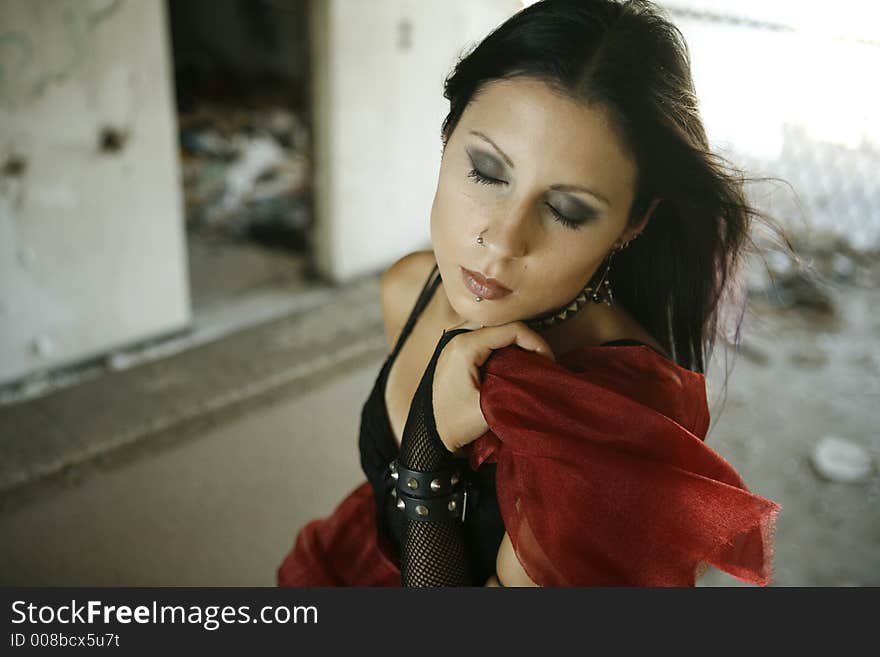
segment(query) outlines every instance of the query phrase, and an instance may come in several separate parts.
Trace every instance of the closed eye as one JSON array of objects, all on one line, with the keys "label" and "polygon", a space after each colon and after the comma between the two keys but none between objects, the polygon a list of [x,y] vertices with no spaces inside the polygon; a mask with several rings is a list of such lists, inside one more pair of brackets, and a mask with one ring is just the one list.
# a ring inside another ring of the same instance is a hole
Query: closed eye
[{"label": "closed eye", "polygon": [[575,230],[579,229],[584,222],[580,221],[575,221],[570,219],[556,210],[552,205],[546,204],[549,209],[556,219],[568,228]]},{"label": "closed eye", "polygon": [[[467,173],[468,177],[472,178],[476,183],[490,185],[496,185],[507,184],[507,182],[484,175],[477,168],[473,168]],[[548,203],[547,206],[553,215],[555,220],[561,223],[569,229],[576,230],[580,228],[583,222],[570,219],[561,213]]]},{"label": "closed eye", "polygon": [[486,176],[479,171],[475,168],[473,168],[467,173],[468,177],[472,178],[476,182],[482,184],[498,185],[499,184],[507,184],[506,181],[500,180]]}]

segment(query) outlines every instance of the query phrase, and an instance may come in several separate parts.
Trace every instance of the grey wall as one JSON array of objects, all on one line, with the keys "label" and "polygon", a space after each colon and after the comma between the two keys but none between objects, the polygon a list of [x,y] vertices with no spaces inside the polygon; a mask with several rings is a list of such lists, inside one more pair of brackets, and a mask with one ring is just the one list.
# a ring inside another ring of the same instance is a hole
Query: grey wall
[{"label": "grey wall", "polygon": [[459,55],[524,5],[519,0],[445,0],[439,3],[414,0],[326,0],[312,4],[313,80],[312,98],[315,157],[314,195],[317,215],[315,241],[318,266],[333,279],[342,280],[386,267],[400,255],[429,246],[430,211],[439,171],[441,149],[440,128],[449,104],[442,94],[443,82]]},{"label": "grey wall", "polygon": [[105,352],[114,347],[177,329],[189,321],[190,311],[165,8],[163,0],[43,0],[39,2],[0,0],[0,382]]}]

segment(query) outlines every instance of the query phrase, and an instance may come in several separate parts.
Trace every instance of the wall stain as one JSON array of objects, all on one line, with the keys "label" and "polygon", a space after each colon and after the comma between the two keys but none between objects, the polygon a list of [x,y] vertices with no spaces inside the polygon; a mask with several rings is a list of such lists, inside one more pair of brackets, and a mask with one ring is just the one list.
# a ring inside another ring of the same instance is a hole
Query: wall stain
[{"label": "wall stain", "polygon": [[99,152],[106,154],[118,153],[125,148],[129,135],[128,131],[126,130],[111,126],[105,126],[100,130],[99,139]]},{"label": "wall stain", "polygon": [[[0,32],[0,105],[8,108],[21,107],[40,98],[51,85],[64,83],[85,65],[93,30],[101,24],[112,18],[125,5],[125,0],[111,0],[104,6],[92,12],[82,12],[83,5],[69,1],[51,3],[60,9],[56,14],[60,17],[52,22],[38,22],[31,31],[19,28]],[[53,37],[56,46],[64,49],[64,56],[50,62],[40,58],[32,33],[38,35],[40,40]],[[60,27],[62,39],[56,39],[55,27]]]},{"label": "wall stain", "polygon": [[5,177],[22,177],[26,171],[27,165],[27,160],[22,156],[12,153],[0,167],[0,172]]}]

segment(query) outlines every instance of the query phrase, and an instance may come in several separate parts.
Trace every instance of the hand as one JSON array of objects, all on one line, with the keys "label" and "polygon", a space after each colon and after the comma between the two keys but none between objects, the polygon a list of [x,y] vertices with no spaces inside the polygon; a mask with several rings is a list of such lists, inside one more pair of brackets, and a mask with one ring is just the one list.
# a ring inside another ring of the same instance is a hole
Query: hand
[{"label": "hand", "polygon": [[438,434],[449,451],[456,452],[485,433],[489,428],[480,406],[480,367],[486,362],[493,351],[513,344],[547,357],[555,362],[555,357],[547,342],[537,333],[520,320],[501,325],[486,327],[466,322],[445,330],[469,329],[467,333],[457,334],[444,346],[436,362],[432,391],[435,422]]}]

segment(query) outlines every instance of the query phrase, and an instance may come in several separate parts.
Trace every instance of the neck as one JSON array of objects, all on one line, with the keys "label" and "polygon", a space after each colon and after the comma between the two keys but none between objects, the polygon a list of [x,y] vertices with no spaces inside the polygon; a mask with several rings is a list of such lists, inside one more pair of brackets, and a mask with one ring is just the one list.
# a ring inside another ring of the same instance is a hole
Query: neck
[{"label": "neck", "polygon": [[584,346],[597,345],[612,338],[616,333],[614,327],[619,324],[619,317],[620,311],[616,304],[609,307],[605,304],[588,301],[577,314],[554,326],[536,331],[547,341],[556,356],[561,355]]}]

